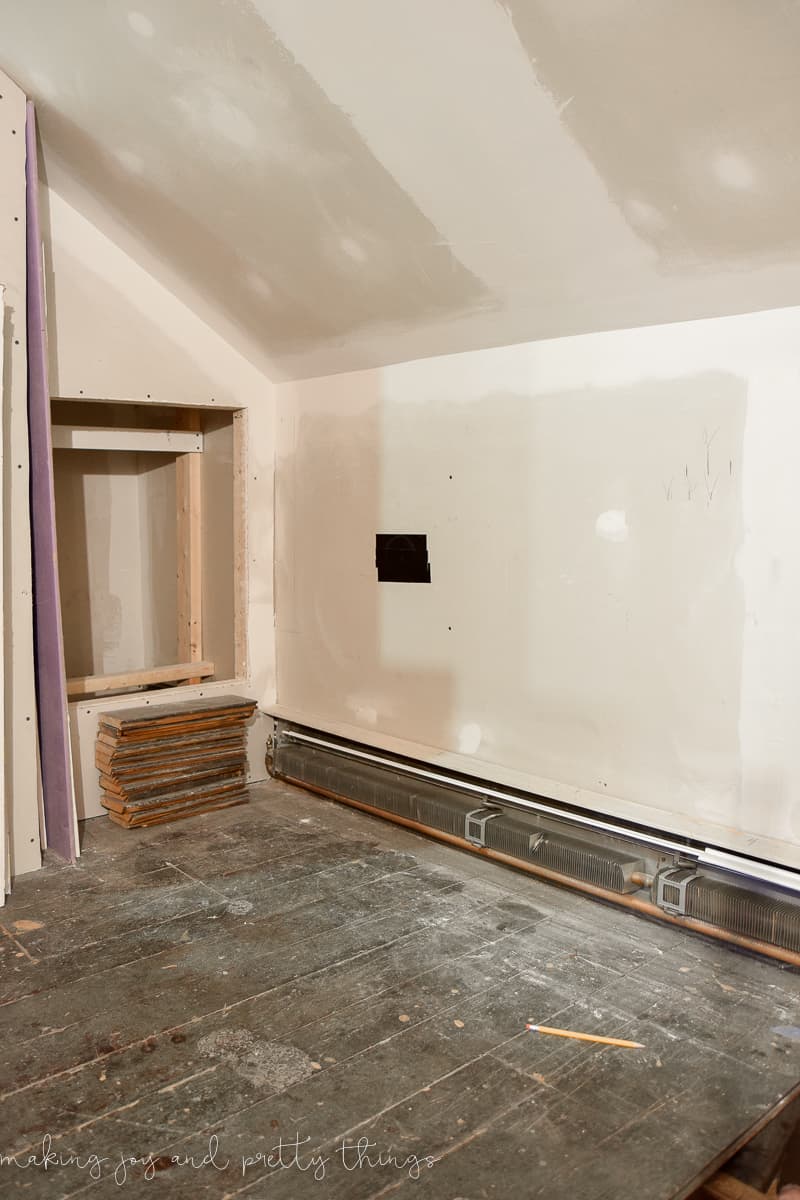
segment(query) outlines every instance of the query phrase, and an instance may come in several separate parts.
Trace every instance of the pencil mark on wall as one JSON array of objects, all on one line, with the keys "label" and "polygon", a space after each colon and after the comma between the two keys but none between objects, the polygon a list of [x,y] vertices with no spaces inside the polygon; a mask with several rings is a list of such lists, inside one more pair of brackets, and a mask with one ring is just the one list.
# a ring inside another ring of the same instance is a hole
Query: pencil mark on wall
[{"label": "pencil mark on wall", "polygon": [[705,453],[705,486],[708,505],[710,505],[718,482],[718,474],[712,479],[712,464],[711,447],[720,430],[718,426],[710,435],[705,428],[703,434]]}]

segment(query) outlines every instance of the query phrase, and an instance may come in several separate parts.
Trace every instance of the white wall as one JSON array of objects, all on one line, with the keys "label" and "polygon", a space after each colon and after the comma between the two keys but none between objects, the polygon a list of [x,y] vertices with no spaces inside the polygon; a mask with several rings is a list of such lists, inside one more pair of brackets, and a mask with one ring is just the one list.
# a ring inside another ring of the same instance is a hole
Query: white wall
[{"label": "white wall", "polygon": [[[247,615],[248,667],[234,682],[221,681],[149,695],[146,703],[170,702],[176,698],[237,692],[269,705],[275,694],[272,564],[274,404],[272,386],[263,374],[52,190],[48,192],[44,215],[49,253],[46,257],[52,391],[58,397],[189,405],[221,410],[246,410],[245,484],[248,519],[243,551]],[[81,817],[101,814],[93,747],[99,712],[131,704],[130,697],[79,702],[70,705],[78,812]],[[250,778],[263,778],[267,721],[262,717],[251,730]]]},{"label": "white wall", "polygon": [[[799,866],[800,862],[800,692],[800,550],[795,530],[800,497],[796,460],[800,434],[800,308],[560,339],[282,385],[278,390],[276,581],[279,710],[306,722],[570,801]],[[375,532],[428,533],[432,584],[378,584],[374,560]]]}]

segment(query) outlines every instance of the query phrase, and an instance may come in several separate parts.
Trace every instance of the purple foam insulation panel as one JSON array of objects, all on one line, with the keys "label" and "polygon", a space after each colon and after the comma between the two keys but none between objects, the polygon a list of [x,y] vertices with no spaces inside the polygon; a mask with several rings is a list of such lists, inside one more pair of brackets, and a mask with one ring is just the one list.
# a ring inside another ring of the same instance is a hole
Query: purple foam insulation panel
[{"label": "purple foam insulation panel", "polygon": [[28,415],[29,421],[31,512],[33,563],[35,663],[39,743],[47,846],[69,862],[76,858],[73,785],[70,753],[63,641],[58,580],[54,485],[48,370],[45,297],[38,195],[39,184],[36,127],[33,103],[28,102],[26,126]]}]

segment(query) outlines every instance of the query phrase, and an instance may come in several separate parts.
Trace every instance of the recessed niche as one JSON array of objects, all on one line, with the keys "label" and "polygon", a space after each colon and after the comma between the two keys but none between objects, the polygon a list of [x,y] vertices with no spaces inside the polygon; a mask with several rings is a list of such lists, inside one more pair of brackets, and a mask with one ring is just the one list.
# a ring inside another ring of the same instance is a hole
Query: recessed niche
[{"label": "recessed niche", "polygon": [[68,693],[71,699],[236,677],[237,673],[237,631],[242,629],[234,575],[239,501],[235,469],[236,413],[207,409],[55,399],[51,404],[59,580]]}]

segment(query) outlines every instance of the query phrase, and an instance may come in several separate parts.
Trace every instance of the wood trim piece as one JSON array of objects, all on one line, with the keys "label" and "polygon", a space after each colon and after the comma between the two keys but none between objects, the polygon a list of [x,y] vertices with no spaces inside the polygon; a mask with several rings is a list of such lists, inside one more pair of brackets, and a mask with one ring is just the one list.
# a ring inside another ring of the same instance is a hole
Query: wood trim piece
[{"label": "wood trim piece", "polygon": [[701,1195],[711,1200],[765,1200],[767,1193],[759,1191],[745,1183],[723,1172],[718,1174],[704,1184]]},{"label": "wood trim piece", "polygon": [[[181,454],[176,460],[177,538],[177,577],[178,609],[177,650],[179,658],[185,662],[201,661],[203,650],[202,619],[202,459],[194,454]],[[187,430],[198,431],[200,426],[199,413],[189,412],[183,415]],[[193,683],[199,682],[201,676],[196,673],[189,680]]]},{"label": "wood trim piece", "polygon": [[198,431],[147,429],[126,429],[58,424],[52,427],[52,444],[54,449],[75,449],[108,451],[161,452],[175,454],[192,454],[201,453],[203,449],[203,433]]},{"label": "wood trim piece", "polygon": [[202,679],[214,675],[214,663],[206,661],[191,661],[172,665],[134,671],[113,675],[74,677],[67,680],[67,693],[70,698],[90,695],[100,692],[164,683]]},{"label": "wood trim piece", "polygon": [[236,679],[245,679],[249,674],[247,625],[248,603],[247,518],[247,457],[248,415],[246,410],[238,410],[233,417],[233,451],[234,589],[234,670]]}]

